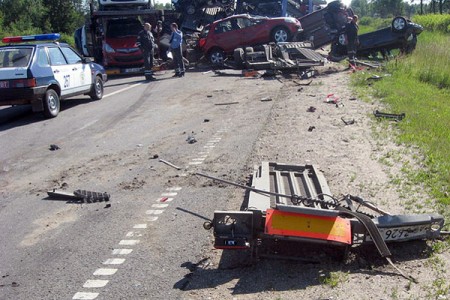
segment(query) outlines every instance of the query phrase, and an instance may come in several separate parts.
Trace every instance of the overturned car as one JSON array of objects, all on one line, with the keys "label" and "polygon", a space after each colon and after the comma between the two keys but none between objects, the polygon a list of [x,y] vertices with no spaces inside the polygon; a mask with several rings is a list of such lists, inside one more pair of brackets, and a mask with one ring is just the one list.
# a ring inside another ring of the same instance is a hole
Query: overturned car
[{"label": "overturned car", "polygon": [[[401,53],[408,54],[412,52],[415,48],[417,43],[417,36],[423,31],[423,27],[403,17],[395,17],[392,21],[391,26],[375,31],[363,34],[358,36],[359,42],[357,49],[357,56],[364,57],[377,57],[378,53],[382,53],[383,57],[387,57],[392,49],[399,49]],[[347,38],[345,33],[341,33],[335,41],[333,42],[330,55],[334,58],[338,58],[347,55]]]}]

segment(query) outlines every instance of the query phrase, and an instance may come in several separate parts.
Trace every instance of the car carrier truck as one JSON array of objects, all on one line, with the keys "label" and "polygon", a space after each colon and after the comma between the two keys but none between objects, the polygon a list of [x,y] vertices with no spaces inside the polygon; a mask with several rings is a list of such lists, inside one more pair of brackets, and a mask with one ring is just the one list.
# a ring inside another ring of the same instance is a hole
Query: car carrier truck
[{"label": "car carrier truck", "polygon": [[90,3],[90,15],[85,25],[75,31],[75,40],[78,51],[85,56],[93,57],[96,62],[104,66],[108,74],[120,74],[139,73],[143,71],[143,61],[142,52],[136,44],[137,34],[143,27],[143,23],[147,22],[155,26],[158,20],[162,20],[164,15],[164,11],[151,8],[149,0],[130,0],[117,2],[108,0],[99,0],[99,4]]}]

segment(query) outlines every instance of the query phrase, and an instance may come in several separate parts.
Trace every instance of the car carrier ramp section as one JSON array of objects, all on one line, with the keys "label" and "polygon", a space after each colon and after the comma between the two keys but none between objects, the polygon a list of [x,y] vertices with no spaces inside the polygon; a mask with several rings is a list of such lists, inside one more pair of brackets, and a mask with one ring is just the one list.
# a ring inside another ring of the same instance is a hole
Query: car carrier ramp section
[{"label": "car carrier ramp section", "polygon": [[[274,208],[294,210],[303,210],[306,208],[324,208],[323,203],[332,201],[329,188],[324,176],[314,165],[306,165],[302,166],[276,163],[272,162],[262,162],[260,166],[256,166],[253,173],[252,187],[256,189],[284,195],[293,196],[292,198],[264,194],[253,191],[249,193],[248,210],[255,210],[265,213],[267,209]],[[325,202],[317,201],[309,201],[305,199],[319,199]],[[303,201],[298,201],[298,199],[304,199]]]}]

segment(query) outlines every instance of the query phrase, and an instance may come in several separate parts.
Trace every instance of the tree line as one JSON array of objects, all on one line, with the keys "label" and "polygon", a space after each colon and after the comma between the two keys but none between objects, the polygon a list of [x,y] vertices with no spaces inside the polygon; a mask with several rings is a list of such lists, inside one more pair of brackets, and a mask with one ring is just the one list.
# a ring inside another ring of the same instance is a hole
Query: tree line
[{"label": "tree line", "polygon": [[387,18],[397,16],[406,16],[410,17],[416,14],[450,14],[450,0],[411,0],[408,2],[401,0],[352,0],[350,6],[354,11],[357,14],[361,16]]}]

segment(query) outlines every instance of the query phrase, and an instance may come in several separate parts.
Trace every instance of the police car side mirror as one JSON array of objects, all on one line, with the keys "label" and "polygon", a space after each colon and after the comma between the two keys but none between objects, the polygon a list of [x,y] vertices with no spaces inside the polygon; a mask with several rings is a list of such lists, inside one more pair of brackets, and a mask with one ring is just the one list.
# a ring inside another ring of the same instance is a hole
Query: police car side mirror
[{"label": "police car side mirror", "polygon": [[83,57],[82,60],[83,63],[89,63],[94,62],[94,59],[91,57]]}]

